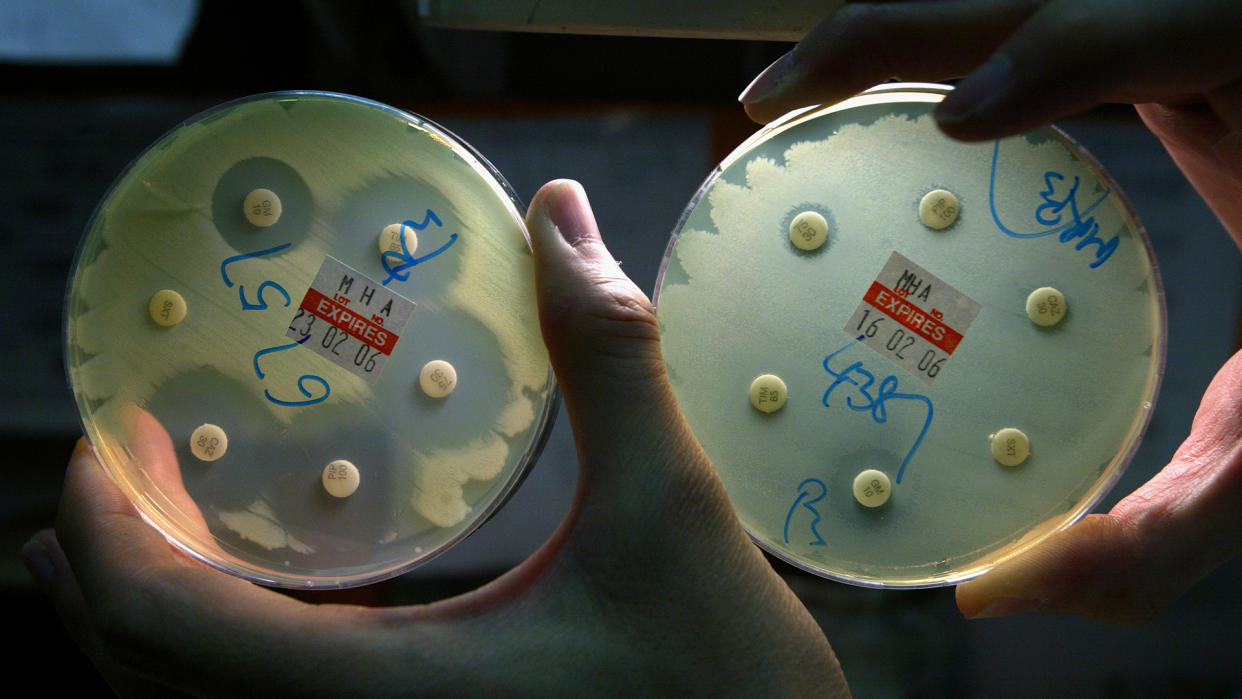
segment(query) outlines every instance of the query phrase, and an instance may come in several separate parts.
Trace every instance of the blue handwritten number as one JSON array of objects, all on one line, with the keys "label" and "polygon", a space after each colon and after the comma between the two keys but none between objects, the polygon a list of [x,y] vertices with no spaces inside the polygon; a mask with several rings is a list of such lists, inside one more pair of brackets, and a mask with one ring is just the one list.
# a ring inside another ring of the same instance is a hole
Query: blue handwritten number
[{"label": "blue handwritten number", "polygon": [[284,299],[284,307],[288,307],[291,303],[291,298],[287,291],[280,285],[272,281],[264,281],[259,287],[256,293],[257,303],[247,302],[244,286],[238,285],[239,295],[243,310],[264,310],[268,308],[267,302],[263,299],[263,290],[267,288],[273,289],[283,295]]},{"label": "blue handwritten number", "polygon": [[[307,374],[300,377],[298,381],[298,386],[299,390],[303,395],[308,397],[308,400],[296,401],[286,401],[275,398],[266,388],[264,392],[265,397],[270,401],[278,405],[290,407],[300,407],[312,405],[322,402],[327,399],[330,392],[330,386],[326,380],[316,375]],[[305,387],[304,383],[308,380],[318,382],[323,388],[323,394],[317,397],[313,397],[313,394]]]},{"label": "blue handwritten number", "polygon": [[263,349],[256,352],[252,360],[253,368],[258,379],[262,380],[266,378],[266,373],[261,370],[259,363],[259,358],[268,354],[289,349],[304,343],[309,339],[309,334],[298,341],[279,346],[272,347]]},{"label": "blue handwritten number", "polygon": [[1036,208],[1035,218],[1038,223],[1049,226],[1060,225],[1063,221],[1063,212],[1067,205],[1072,202],[1078,186],[1078,178],[1074,177],[1074,184],[1071,188],[1070,192],[1064,200],[1058,201],[1054,197],[1056,188],[1053,179],[1064,183],[1065,177],[1058,172],[1049,171],[1044,174],[1045,189],[1040,192],[1041,199],[1045,202]]},{"label": "blue handwritten number", "polygon": [[[330,395],[330,387],[327,381],[316,375],[307,374],[300,377],[298,381],[298,389],[309,400],[293,401],[287,401],[275,398],[266,388],[263,395],[270,401],[281,406],[298,407],[312,405],[322,402]],[[310,338],[309,334],[299,340],[283,345],[262,349],[255,353],[252,361],[255,374],[261,380],[266,379],[266,373],[262,371],[259,362],[260,357],[276,352],[290,349],[306,342]],[[322,385],[324,393],[316,398],[303,384],[308,380],[317,382]]]},{"label": "blue handwritten number", "polygon": [[1082,251],[1089,246],[1095,245],[1095,260],[1089,265],[1093,270],[1104,264],[1119,247],[1119,239],[1116,235],[1106,241],[1098,236],[1099,224],[1091,214],[1109,195],[1111,190],[1106,190],[1083,210],[1079,209],[1078,202],[1079,178],[1075,175],[1063,197],[1057,198],[1057,185],[1066,183],[1065,175],[1055,171],[1047,171],[1044,175],[1044,189],[1038,193],[1043,203],[1035,208],[1034,217],[1036,224],[1047,227],[1033,232],[1020,232],[1007,226],[1001,221],[996,204],[996,179],[1000,142],[996,141],[994,145],[989,193],[989,202],[993,219],[998,228],[1005,234],[1015,238],[1034,238],[1057,235],[1060,242],[1065,243],[1078,240],[1074,250]]},{"label": "blue handwritten number", "polygon": [[785,544],[790,544],[789,533],[791,521],[798,507],[801,506],[811,513],[814,517],[809,526],[810,531],[814,538],[809,545],[816,546],[827,545],[817,529],[821,516],[817,509],[812,506],[826,497],[827,489],[823,481],[815,478],[808,478],[799,485],[797,498],[789,510],[784,524],[784,540]]},{"label": "blue handwritten number", "polygon": [[406,226],[416,231],[422,231],[433,223],[438,227],[443,227],[442,222],[431,209],[427,209],[422,222],[407,220],[402,223],[402,229],[400,237],[401,251],[385,251],[381,256],[382,265],[389,276],[381,283],[386,286],[393,280],[405,282],[409,279],[409,273],[405,271],[442,253],[457,241],[458,236],[455,232],[451,234],[448,242],[426,255],[414,257],[406,245],[404,233]]},{"label": "blue handwritten number", "polygon": [[[330,393],[330,386],[326,380],[319,376],[311,374],[304,374],[297,381],[298,390],[307,400],[289,401],[277,398],[268,390],[264,390],[265,397],[274,404],[290,407],[299,407],[313,405],[325,401]],[[273,281],[265,280],[258,287],[255,293],[255,302],[247,300],[244,285],[238,285],[238,294],[243,310],[267,310],[269,306],[263,295],[265,289],[274,290],[284,298],[284,307],[289,307],[292,299],[284,287]],[[235,284],[228,274],[229,265],[246,260],[273,254],[290,247],[291,243],[287,243],[256,252],[245,253],[229,257],[221,263],[220,272],[222,279],[227,287],[232,288]],[[254,372],[261,381],[267,376],[258,363],[260,358],[272,353],[289,349],[307,341],[310,336],[308,332],[300,340],[288,344],[261,349],[254,354],[252,361]],[[323,389],[322,395],[316,396],[306,387],[308,382],[318,383]]]},{"label": "blue handwritten number", "polygon": [[245,260],[270,255],[290,247],[291,243],[286,243],[275,247],[255,252],[236,255],[226,259],[221,263],[220,272],[223,280],[227,287],[231,288],[234,284],[227,274],[227,267],[231,264]]},{"label": "blue handwritten number", "polygon": [[875,384],[875,374],[863,368],[863,361],[855,361],[842,371],[836,371],[830,365],[834,359],[865,337],[860,336],[824,358],[823,367],[835,379],[825,392],[822,400],[824,407],[831,407],[829,400],[836,389],[844,384],[850,384],[864,400],[855,402],[854,396],[848,394],[845,400],[847,406],[853,411],[870,413],[873,420],[878,424],[886,423],[888,418],[886,405],[889,400],[903,400],[923,403],[927,409],[927,415],[918,436],[900,464],[895,481],[900,484],[907,467],[926,435],[933,420],[934,408],[931,400],[925,395],[898,392],[898,378],[892,374],[882,380],[875,395],[870,391]]}]

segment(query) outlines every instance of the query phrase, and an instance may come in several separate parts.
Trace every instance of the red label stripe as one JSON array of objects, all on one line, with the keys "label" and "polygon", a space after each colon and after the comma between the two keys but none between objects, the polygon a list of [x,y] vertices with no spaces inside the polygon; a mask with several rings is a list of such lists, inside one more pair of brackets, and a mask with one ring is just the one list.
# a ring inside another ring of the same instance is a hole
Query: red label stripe
[{"label": "red label stripe", "polygon": [[962,339],[962,335],[928,313],[908,302],[904,297],[875,280],[864,297],[864,301],[925,339],[932,344],[951,355]]},{"label": "red label stripe", "polygon": [[380,324],[356,314],[343,305],[310,287],[299,306],[304,310],[343,331],[367,345],[388,356],[399,338],[396,334],[383,328]]}]

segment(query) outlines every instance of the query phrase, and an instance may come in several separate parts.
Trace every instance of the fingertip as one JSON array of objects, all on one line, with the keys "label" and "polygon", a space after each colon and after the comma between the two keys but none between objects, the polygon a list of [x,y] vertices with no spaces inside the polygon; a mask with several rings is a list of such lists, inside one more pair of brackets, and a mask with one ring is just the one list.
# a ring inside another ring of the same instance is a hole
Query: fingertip
[{"label": "fingertip", "polygon": [[1030,585],[1029,576],[1013,572],[1004,563],[974,578],[957,585],[955,592],[955,600],[960,613],[968,619],[982,619],[1014,615],[1043,606],[1035,602]]},{"label": "fingertip", "polygon": [[743,109],[748,118],[757,124],[762,125],[766,125],[775,121],[791,110],[774,102],[766,101],[760,102],[746,103],[742,104]]},{"label": "fingertip", "polygon": [[27,570],[38,585],[45,588],[52,584],[56,576],[56,557],[63,559],[63,554],[56,539],[54,531],[49,528],[35,533],[23,546],[20,552],[23,562]]},{"label": "fingertip", "polygon": [[749,119],[757,124],[762,124],[766,123],[763,119],[763,114],[751,104],[743,104],[742,106],[744,112]]},{"label": "fingertip", "polygon": [[750,118],[760,124],[768,123],[786,111],[779,97],[791,83],[796,82],[796,65],[795,52],[792,50],[785,53],[757,75],[743,90],[737,98]]},{"label": "fingertip", "polygon": [[528,219],[538,215],[546,215],[551,202],[559,197],[565,188],[582,187],[579,183],[574,180],[566,178],[558,178],[547,182],[538,189],[531,202],[528,212]]},{"label": "fingertip", "polygon": [[942,122],[937,119],[937,126],[944,135],[953,140],[965,143],[974,143],[996,139],[1011,135],[1010,130],[1003,127],[998,127],[985,121],[969,119],[959,122]]},{"label": "fingertip", "polygon": [[594,247],[590,245],[578,245],[584,241],[603,243],[588,196],[582,184],[572,179],[563,178],[549,181],[539,188],[532,200],[527,212],[526,221],[536,258],[558,250],[566,254],[576,250],[580,254]]},{"label": "fingertip", "polygon": [[562,179],[546,183],[534,197],[527,217],[535,256],[535,272],[541,324],[545,341],[556,366],[557,358],[570,359],[574,365],[582,364],[584,349],[598,345],[606,347],[629,342],[635,326],[645,325],[628,321],[649,321],[652,314],[649,301],[621,269],[604,244],[584,188],[575,180]]},{"label": "fingertip", "polygon": [[1179,572],[1166,570],[1146,556],[1147,551],[1133,524],[1119,516],[1089,515],[1076,524],[1053,535],[1033,548],[958,586],[955,598],[960,612],[969,619],[997,618],[1032,611],[1066,612],[1111,623],[1136,624],[1155,618],[1184,586],[1177,578]]},{"label": "fingertip", "polygon": [[954,90],[936,107],[935,116],[940,123],[958,123],[985,111],[988,107],[1004,97],[1007,85],[1013,81],[1013,62],[1005,53],[997,53],[961,80]]},{"label": "fingertip", "polygon": [[83,469],[99,471],[100,467],[91,444],[84,435],[76,441],[69,457],[66,474],[66,482],[72,477],[76,477],[78,471]]},{"label": "fingertip", "polygon": [[993,599],[980,605],[980,599],[964,599],[960,592],[957,597],[958,610],[968,619],[975,620],[1006,617],[1047,608],[1047,603],[1039,600],[1017,597],[1002,597]]},{"label": "fingertip", "polygon": [[588,197],[582,185],[577,181],[570,179],[560,179],[552,182],[545,186],[547,193],[543,200],[543,209],[546,219],[565,242],[572,245],[583,239],[600,240],[600,235]]}]

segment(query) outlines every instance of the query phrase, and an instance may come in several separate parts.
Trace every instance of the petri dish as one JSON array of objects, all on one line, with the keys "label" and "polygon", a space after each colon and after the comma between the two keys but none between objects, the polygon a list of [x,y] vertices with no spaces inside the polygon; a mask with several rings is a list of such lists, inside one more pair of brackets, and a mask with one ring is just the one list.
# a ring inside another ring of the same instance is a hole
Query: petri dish
[{"label": "petri dish", "polygon": [[[1166,326],[1162,286],[1149,241],[1118,186],[1083,149],[1054,127],[996,141],[965,145],[939,133],[930,113],[950,87],[907,83],[882,86],[835,105],[800,110],[760,130],[716,167],[686,208],[667,248],[655,291],[665,359],[679,404],[722,478],[743,525],[760,546],[787,562],[818,575],[863,586],[909,588],[949,585],[975,576],[1080,518],[1105,495],[1126,467],[1148,422],[1163,370]],[[767,414],[751,408],[746,388],[761,374],[778,374],[788,386],[784,408]],[[825,244],[809,251],[790,243],[790,223],[810,211],[823,218],[831,232]],[[1057,324],[1038,325],[1027,312],[1028,296],[1048,286],[1063,294]],[[864,506],[854,496],[854,480],[870,470],[885,475],[892,487],[881,506]],[[1028,441],[1006,438],[1017,429]]]},{"label": "petri dish", "polygon": [[[456,136],[422,117],[356,97],[322,92],[282,92],[250,97],[216,107],[179,125],[140,155],[114,183],[89,222],[70,276],[65,315],[66,368],[87,435],[103,467],[148,521],[176,546],[209,565],[263,584],[301,588],[349,587],[405,573],[462,540],[503,503],[535,460],[551,427],[558,396],[537,326],[531,253],[518,198],[493,167]],[[419,371],[436,358],[451,361],[459,376],[451,397],[431,398],[419,387]],[[417,249],[378,250],[376,237],[393,223],[416,232]],[[350,463],[348,487],[325,490],[325,468]]]}]

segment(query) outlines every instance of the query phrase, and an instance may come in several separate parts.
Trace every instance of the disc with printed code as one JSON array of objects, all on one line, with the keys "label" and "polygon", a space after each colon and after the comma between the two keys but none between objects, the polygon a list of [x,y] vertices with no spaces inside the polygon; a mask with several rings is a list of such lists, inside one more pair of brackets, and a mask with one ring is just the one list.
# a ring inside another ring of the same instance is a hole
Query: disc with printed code
[{"label": "disc with printed code", "polygon": [[455,136],[422,117],[344,94],[291,92],[262,95],[226,104],[186,121],[155,143],[124,172],[98,207],[78,251],[66,303],[66,352],[69,377],[89,440],[105,469],[147,519],[175,545],[210,565],[264,584],[308,588],[356,586],[396,575],[442,552],[469,534],[503,502],[535,459],[551,426],[557,396],[536,320],[532,260],[519,202],[499,173]]},{"label": "disc with printed code", "polygon": [[[1148,239],[1116,185],[1079,146],[1053,127],[985,144],[952,142],[937,129],[930,112],[949,88],[920,84],[885,85],[839,104],[797,112],[763,129],[732,153],[707,180],[684,213],[666,253],[656,292],[665,359],[680,406],[717,469],[744,526],[762,547],[798,567],[834,579],[875,587],[927,587],[957,583],[1023,551],[1086,513],[1116,481],[1135,450],[1152,410],[1166,354],[1163,291]],[[779,377],[780,395],[755,397],[757,377]]]}]

